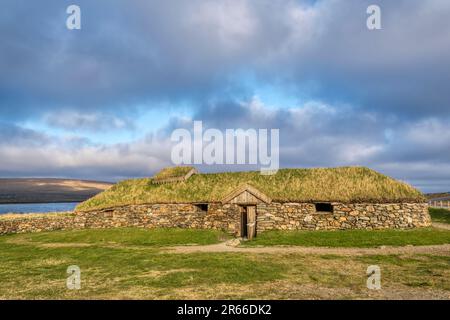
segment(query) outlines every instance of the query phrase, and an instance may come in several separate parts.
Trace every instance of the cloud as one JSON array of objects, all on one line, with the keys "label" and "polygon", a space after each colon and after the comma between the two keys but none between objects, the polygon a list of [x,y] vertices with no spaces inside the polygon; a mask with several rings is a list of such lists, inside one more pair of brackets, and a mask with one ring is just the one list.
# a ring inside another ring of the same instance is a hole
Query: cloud
[{"label": "cloud", "polygon": [[170,161],[170,141],[154,139],[151,135],[128,143],[106,144],[93,143],[87,139],[77,136],[63,137],[50,136],[36,144],[36,138],[42,135],[38,132],[22,129],[16,129],[29,133],[22,137],[20,143],[14,143],[8,142],[11,136],[16,136],[6,132],[0,132],[0,176],[7,177],[66,177],[115,181],[129,177],[150,176],[154,173],[156,169],[168,165]]},{"label": "cloud", "polygon": [[[281,128],[282,166],[370,165],[392,175],[418,182],[424,186],[445,185],[450,160],[444,151],[449,147],[450,92],[447,87],[450,79],[450,3],[446,0],[377,0],[382,10],[382,31],[369,31],[366,26],[368,0],[274,1],[181,0],[155,1],[136,0],[130,3],[118,0],[77,1],[82,11],[82,31],[68,31],[65,27],[67,1],[51,0],[32,2],[21,0],[3,0],[0,15],[0,116],[0,175],[53,175],[119,177],[144,175],[169,162],[170,148],[167,140],[172,128],[190,126],[192,120],[202,120],[207,126],[219,128]],[[160,110],[162,130],[136,133],[136,123],[147,110],[158,108],[162,101],[174,111],[188,106],[191,120]],[[103,141],[93,143],[89,135],[98,132],[135,130],[132,140],[120,144]],[[270,106],[257,95],[273,87],[282,89],[281,97]],[[27,127],[28,121],[63,130],[60,136]]]},{"label": "cloud", "polygon": [[45,117],[45,122],[50,126],[73,131],[82,131],[101,132],[117,130],[130,130],[134,129],[134,125],[131,119],[123,117],[123,118],[112,115],[97,113],[82,113],[74,111],[64,110],[62,111],[49,113]]},{"label": "cloud", "polygon": [[[357,103],[362,108],[380,109],[388,113],[407,113],[410,117],[431,112],[448,114],[449,93],[445,85],[450,79],[450,47],[447,40],[450,33],[450,4],[445,0],[425,1],[379,1],[383,15],[383,30],[373,32],[366,29],[366,9],[370,1],[343,0],[303,1],[242,1],[237,3],[221,0],[212,2],[203,0],[152,2],[138,0],[130,4],[119,1],[79,1],[83,15],[83,30],[76,32],[65,30],[65,3],[49,0],[34,4],[28,2],[7,0],[3,5],[10,13],[0,20],[2,42],[0,46],[0,91],[6,95],[0,102],[1,108],[20,118],[65,105],[77,105],[80,110],[92,112],[108,109],[131,112],[133,107],[149,101],[168,100],[175,104],[184,99],[192,99],[201,103],[212,97],[245,93],[250,94],[238,75],[243,72],[254,74],[263,84],[278,80],[290,85],[295,83],[303,94],[308,93],[312,99]],[[29,16],[30,10],[40,14]]]},{"label": "cloud", "polygon": [[[224,101],[203,106],[202,112],[190,118],[173,118],[164,129],[156,132],[148,132],[141,138],[125,143],[95,143],[79,135],[63,136],[53,136],[37,131],[15,126],[2,126],[0,133],[0,176],[54,176],[112,180],[141,176],[150,176],[162,167],[171,165],[171,153],[174,143],[170,141],[171,132],[178,128],[193,129],[193,120],[202,120],[205,128],[229,129],[280,129],[280,161],[282,167],[303,167],[365,165],[432,191],[442,189],[450,180],[450,160],[447,154],[441,151],[449,149],[450,125],[448,120],[430,119],[407,123],[386,119],[378,114],[355,112],[354,107],[327,104],[319,101],[309,101],[303,105],[288,109],[269,107],[255,97],[244,101]],[[256,167],[245,166],[200,166],[201,171],[250,170]],[[229,110],[221,114],[216,113],[222,110]]]},{"label": "cloud", "polygon": [[[441,151],[450,149],[450,141],[447,137],[450,133],[450,118],[443,119],[431,118],[405,122],[401,119],[387,118],[376,112],[361,112],[357,107],[327,104],[319,101],[308,101],[303,105],[288,109],[268,107],[256,98],[245,101],[224,101],[202,107],[202,112],[194,116],[190,121],[186,119],[173,119],[163,132],[167,134],[178,128],[186,128],[192,130],[194,120],[202,120],[204,128],[216,128],[222,131],[239,128],[248,129],[280,129],[280,162],[282,167],[304,167],[362,165],[371,167],[394,177],[405,180],[427,190],[437,190],[450,181],[450,176],[445,169],[450,166],[449,154]],[[229,170],[233,168],[226,167],[217,169]],[[248,165],[248,169],[254,169]]]},{"label": "cloud", "polygon": [[40,146],[48,144],[51,140],[51,139],[47,134],[33,130],[25,128],[12,124],[5,122],[0,122],[0,144],[8,146],[15,145],[20,145],[26,148],[32,146],[40,147]]}]

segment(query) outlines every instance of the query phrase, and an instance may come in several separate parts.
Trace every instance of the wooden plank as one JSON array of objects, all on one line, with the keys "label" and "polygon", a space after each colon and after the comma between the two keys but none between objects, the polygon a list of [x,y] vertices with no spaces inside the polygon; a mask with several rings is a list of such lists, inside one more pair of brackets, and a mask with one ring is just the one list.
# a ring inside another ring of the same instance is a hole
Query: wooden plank
[{"label": "wooden plank", "polygon": [[256,236],[256,206],[248,206],[247,209],[247,229],[248,239],[251,240]]}]

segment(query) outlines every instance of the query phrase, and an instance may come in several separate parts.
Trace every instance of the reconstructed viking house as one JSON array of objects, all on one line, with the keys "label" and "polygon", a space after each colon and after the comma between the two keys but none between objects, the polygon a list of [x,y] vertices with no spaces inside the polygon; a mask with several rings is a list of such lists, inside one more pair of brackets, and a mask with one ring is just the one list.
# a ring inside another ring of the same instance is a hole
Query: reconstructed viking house
[{"label": "reconstructed viking house", "polygon": [[409,185],[395,180],[367,168],[355,167],[304,169],[283,169],[272,175],[262,175],[258,172],[245,172],[201,174],[193,167],[176,167],[165,169],[152,178],[128,180],[119,183],[102,193],[78,206],[77,213],[78,221],[82,220],[85,227],[115,227],[130,226],[153,227],[208,228],[225,230],[237,236],[252,238],[267,230],[323,230],[404,228],[426,227],[431,224],[426,201],[421,193]]}]

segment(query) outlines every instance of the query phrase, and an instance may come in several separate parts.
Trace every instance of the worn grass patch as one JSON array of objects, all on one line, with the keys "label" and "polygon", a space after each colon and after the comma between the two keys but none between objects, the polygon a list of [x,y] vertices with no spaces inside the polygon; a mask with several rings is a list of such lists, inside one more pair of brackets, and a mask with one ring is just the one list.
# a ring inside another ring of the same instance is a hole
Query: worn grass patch
[{"label": "worn grass patch", "polygon": [[433,222],[444,223],[450,224],[450,211],[445,209],[431,208],[429,208],[429,212],[431,216]]},{"label": "worn grass patch", "polygon": [[235,172],[208,174],[195,174],[186,181],[159,185],[152,183],[152,179],[136,179],[123,181],[83,203],[78,206],[76,210],[81,211],[86,211],[133,204],[162,203],[219,202],[227,195],[243,184],[248,184],[256,188],[275,201],[309,202],[320,201],[355,202],[375,202],[379,203],[408,201],[415,202],[426,202],[425,198],[418,190],[407,184],[395,180],[370,169],[361,167],[343,167],[339,168],[289,169],[279,170],[275,175],[262,175],[258,172]]},{"label": "worn grass patch", "polygon": [[450,243],[450,231],[433,228],[422,228],[424,229],[402,230],[369,230],[323,231],[269,231],[259,234],[254,240],[243,243],[244,246],[277,246],[275,245],[318,247],[356,247],[363,248],[378,247],[384,245],[388,246],[423,245],[433,245]]}]

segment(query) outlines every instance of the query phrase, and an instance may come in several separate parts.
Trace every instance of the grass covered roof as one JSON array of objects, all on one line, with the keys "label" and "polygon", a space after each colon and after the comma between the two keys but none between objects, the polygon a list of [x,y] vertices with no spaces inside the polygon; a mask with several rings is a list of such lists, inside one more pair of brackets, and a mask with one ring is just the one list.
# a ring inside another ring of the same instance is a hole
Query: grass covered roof
[{"label": "grass covered roof", "polygon": [[195,174],[185,181],[163,184],[154,184],[150,178],[127,180],[118,183],[107,190],[82,203],[77,207],[76,211],[89,211],[133,204],[170,203],[196,203],[219,202],[238,187],[247,184],[256,188],[274,201],[281,202],[345,202],[349,203],[366,202],[378,203],[397,202],[427,202],[421,192],[409,185],[364,167],[342,167],[338,168],[290,169],[281,169],[274,175],[262,175],[258,172],[235,172],[204,174]]},{"label": "grass covered roof", "polygon": [[178,166],[176,167],[171,167],[165,168],[163,169],[152,178],[152,182],[157,183],[167,183],[181,181],[186,180],[193,174],[197,173],[196,169],[194,167],[184,166]]}]

